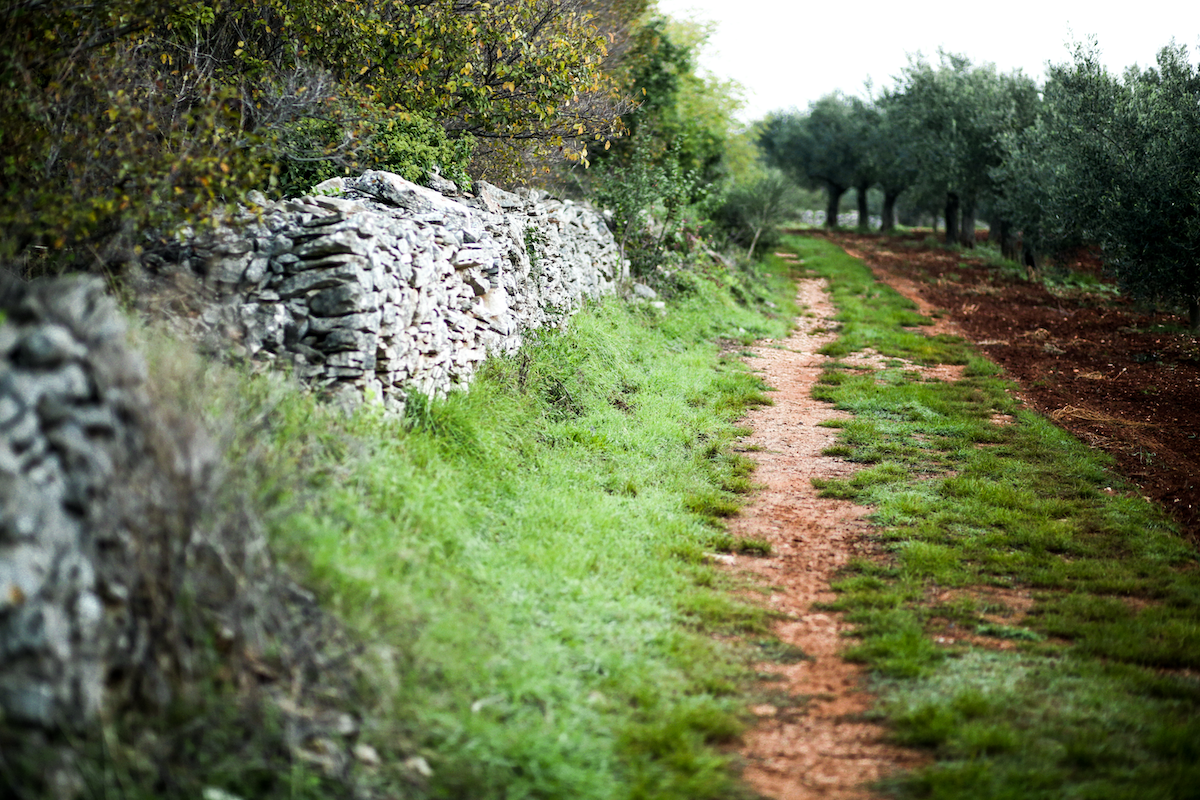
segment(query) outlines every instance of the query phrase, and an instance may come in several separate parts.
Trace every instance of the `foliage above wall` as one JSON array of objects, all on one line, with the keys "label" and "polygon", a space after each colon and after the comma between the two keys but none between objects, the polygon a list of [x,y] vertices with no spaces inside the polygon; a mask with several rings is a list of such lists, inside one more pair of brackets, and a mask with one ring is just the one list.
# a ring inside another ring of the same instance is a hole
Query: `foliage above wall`
[{"label": "foliage above wall", "polygon": [[69,253],[73,262],[110,265],[135,257],[148,229],[161,230],[175,221],[204,215],[256,187],[277,193],[305,188],[305,181],[352,169],[387,168],[422,180],[433,166],[457,182],[468,182],[468,165],[493,181],[521,178],[531,159],[586,159],[588,144],[620,134],[623,100],[610,68],[645,2],[631,0],[602,8],[584,0],[350,0],[333,4],[311,0],[227,0],[175,6],[144,0],[89,2],[6,0],[0,8],[0,171],[4,183],[0,257],[30,260]]}]

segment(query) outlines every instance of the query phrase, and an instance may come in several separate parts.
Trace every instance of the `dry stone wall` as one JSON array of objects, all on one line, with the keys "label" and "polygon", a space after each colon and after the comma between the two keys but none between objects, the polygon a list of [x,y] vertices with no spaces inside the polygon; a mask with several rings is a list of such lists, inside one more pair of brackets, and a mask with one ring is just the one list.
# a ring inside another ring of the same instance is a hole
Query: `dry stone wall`
[{"label": "dry stone wall", "polygon": [[[154,547],[137,548],[133,543],[156,501],[150,476],[168,473],[143,423],[148,412],[142,360],[126,348],[124,321],[98,279],[83,279],[23,284],[0,276],[0,411],[0,720],[47,727],[92,716],[99,708],[111,679],[141,653],[154,651],[157,632],[130,615],[130,607],[148,588],[131,566],[135,552],[170,563],[172,555]],[[162,574],[166,563],[154,563],[145,571]]]},{"label": "dry stone wall", "polygon": [[[289,746],[301,749],[311,736],[338,739],[348,749],[350,729],[338,707],[352,694],[353,670],[322,668],[343,663],[355,646],[309,594],[273,563],[262,526],[202,422],[177,403],[179,390],[163,374],[151,382],[142,356],[127,345],[125,320],[99,278],[43,279],[24,284],[0,270],[0,748],[6,757],[40,752],[55,731],[86,728],[102,710],[162,710],[204,670],[208,640],[216,643],[229,684],[260,687],[263,663],[283,676],[270,695],[288,699],[280,709]],[[346,755],[325,749],[322,763],[348,764]],[[0,763],[0,798],[7,771]]]},{"label": "dry stone wall", "polygon": [[319,186],[315,196],[262,205],[260,213],[243,215],[235,227],[190,241],[182,261],[216,288],[219,302],[204,312],[201,324],[223,336],[232,336],[252,359],[291,361],[298,377],[350,399],[375,398],[393,410],[401,409],[408,390],[437,395],[467,384],[480,363],[491,353],[516,350],[527,332],[560,323],[585,301],[613,291],[622,271],[619,250],[602,217],[588,206],[551,198],[535,189],[509,193],[481,181],[474,196],[449,197],[386,172],[370,171],[355,179],[335,179]]},{"label": "dry stone wall", "polygon": [[[0,274],[0,636],[0,722],[48,729],[92,719],[101,707],[115,703],[164,704],[189,661],[186,630],[196,625],[181,616],[176,602],[185,578],[206,620],[236,639],[263,620],[239,626],[252,603],[227,586],[266,584],[267,566],[255,566],[255,580],[234,580],[229,565],[253,560],[237,555],[239,522],[202,531],[197,521],[211,493],[210,474],[218,457],[202,431],[154,406],[147,393],[143,361],[125,345],[125,323],[101,281],[91,278],[24,284]],[[180,250],[176,274],[201,275],[213,291],[191,325],[261,361],[290,362],[300,377],[356,402],[370,395],[397,411],[413,388],[433,396],[466,384],[488,354],[515,350],[529,331],[560,323],[586,300],[613,291],[623,269],[616,245],[599,213],[531,190],[512,194],[482,183],[474,197],[450,198],[386,172],[369,172],[357,179],[327,182],[324,195],[267,204],[217,231],[190,237]],[[294,626],[281,610],[272,630],[290,632]]]}]

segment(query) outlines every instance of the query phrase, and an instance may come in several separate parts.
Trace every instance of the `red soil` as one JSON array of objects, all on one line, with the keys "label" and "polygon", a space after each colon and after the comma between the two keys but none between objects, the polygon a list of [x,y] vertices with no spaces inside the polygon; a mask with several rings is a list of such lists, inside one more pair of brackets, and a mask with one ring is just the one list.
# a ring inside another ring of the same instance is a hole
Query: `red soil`
[{"label": "red soil", "polygon": [[[984,265],[979,257],[919,245],[925,234],[888,237],[837,232],[829,237],[863,257],[879,277],[903,292],[936,309],[1020,385],[1026,403],[1088,443],[1109,453],[1141,494],[1158,503],[1179,523],[1183,535],[1194,542],[1200,541],[1200,343],[1193,334],[1162,331],[1163,325],[1182,331],[1186,321],[1178,316],[1139,309],[1133,302],[1106,292],[1056,291]],[[1083,251],[1069,261],[1071,269],[1099,273],[1102,267],[1095,254]]]},{"label": "red soil", "polygon": [[868,556],[866,509],[848,502],[818,498],[811,479],[850,475],[858,466],[820,454],[836,438],[836,430],[818,426],[822,420],[844,416],[810,394],[828,359],[815,351],[835,337],[832,307],[821,280],[801,280],[798,300],[808,311],[788,340],[759,343],[748,362],[774,388],[772,405],[754,409],[746,420],[754,432],[744,442],[758,464],[754,479],[763,487],[729,527],[735,536],[770,541],[771,555],[765,558],[721,558],[773,590],[767,605],[781,616],[774,630],[779,639],[803,652],[806,657],[794,664],[763,663],[758,668],[776,679],[762,686],[771,699],[752,708],[760,722],[744,736],[740,753],[746,763],[744,778],[753,789],[774,800],[808,800],[812,798],[862,799],[871,796],[862,786],[899,769],[923,764],[925,756],[888,743],[885,729],[863,718],[875,701],[862,687],[863,668],[840,657],[851,627],[838,615],[820,607],[837,599],[829,584],[852,556]]}]

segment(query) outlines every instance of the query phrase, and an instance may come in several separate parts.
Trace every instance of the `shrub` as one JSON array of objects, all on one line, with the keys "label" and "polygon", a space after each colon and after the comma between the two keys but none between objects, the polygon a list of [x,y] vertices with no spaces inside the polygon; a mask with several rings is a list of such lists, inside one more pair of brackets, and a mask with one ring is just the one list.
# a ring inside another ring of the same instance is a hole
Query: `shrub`
[{"label": "shrub", "polygon": [[386,109],[376,104],[365,104],[360,116],[342,113],[330,118],[311,117],[299,120],[278,134],[279,170],[276,187],[285,196],[304,194],[321,181],[352,171],[378,169],[393,172],[415,183],[424,183],[434,170],[464,189],[469,189],[472,183],[467,171],[473,151],[473,139],[466,137],[451,140],[443,129],[428,117]]},{"label": "shrub", "polygon": [[778,242],[780,234],[779,226],[786,221],[799,205],[800,199],[796,185],[778,169],[772,169],[756,181],[734,187],[726,196],[714,216],[716,222],[731,242],[747,249],[747,257],[752,259],[759,246],[764,250],[773,248]]}]

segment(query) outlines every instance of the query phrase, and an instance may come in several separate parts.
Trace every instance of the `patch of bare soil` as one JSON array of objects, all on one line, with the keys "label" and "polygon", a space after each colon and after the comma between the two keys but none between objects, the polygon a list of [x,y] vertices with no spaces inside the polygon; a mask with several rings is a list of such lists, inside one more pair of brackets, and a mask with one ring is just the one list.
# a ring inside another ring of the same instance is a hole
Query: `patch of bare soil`
[{"label": "patch of bare soil", "polygon": [[888,744],[885,729],[863,719],[875,700],[862,686],[863,669],[840,658],[849,626],[837,615],[819,609],[836,598],[829,584],[851,557],[868,555],[866,509],[848,502],[818,498],[810,480],[848,475],[855,466],[821,454],[837,433],[818,424],[840,414],[810,394],[827,358],[815,352],[834,337],[833,309],[821,280],[800,280],[799,303],[814,315],[801,317],[796,331],[785,341],[759,343],[748,362],[774,388],[773,405],[757,408],[746,421],[755,432],[744,441],[759,465],[754,478],[764,487],[729,527],[735,536],[769,540],[773,549],[769,558],[736,558],[736,567],[752,573],[774,590],[769,605],[783,616],[774,630],[782,641],[802,651],[807,657],[794,664],[765,663],[758,668],[777,677],[765,687],[778,699],[753,708],[760,721],[743,739],[744,778],[752,788],[767,797],[788,800],[815,798],[868,798],[872,794],[863,786],[892,772],[924,763],[928,757]]},{"label": "patch of bare soil", "polygon": [[[876,234],[835,233],[828,236],[870,265],[881,278],[975,343],[1021,387],[1025,402],[1086,442],[1111,454],[1141,494],[1159,503],[1177,520],[1186,539],[1200,541],[1200,345],[1193,334],[1165,332],[1162,325],[1182,327],[1185,321],[1174,315],[1142,310],[1128,300],[1107,294],[1060,289],[1056,291],[985,266],[980,258],[921,245],[924,234],[886,237]],[[1072,269],[1098,273],[1102,266],[1095,255],[1084,251],[1068,264]]]}]

